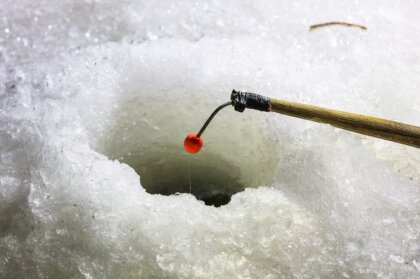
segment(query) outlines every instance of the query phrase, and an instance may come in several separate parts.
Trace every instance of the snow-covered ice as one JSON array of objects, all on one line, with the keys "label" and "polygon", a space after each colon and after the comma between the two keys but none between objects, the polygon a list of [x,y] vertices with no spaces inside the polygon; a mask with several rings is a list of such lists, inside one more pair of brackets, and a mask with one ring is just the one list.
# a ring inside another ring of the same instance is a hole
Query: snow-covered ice
[{"label": "snow-covered ice", "polygon": [[[420,126],[420,110],[420,2],[416,1],[179,1],[22,0],[18,1],[0,0],[0,278],[420,278],[420,150],[285,116],[249,111],[240,114],[228,108],[220,112],[204,134],[205,146],[194,158],[183,151],[182,142],[186,134],[197,131],[214,108],[227,100],[233,88],[279,98],[392,119]],[[151,193],[168,190],[169,184],[186,184],[190,169],[192,191],[206,191],[206,182],[216,183],[224,191],[238,192],[228,204],[218,208],[207,206],[189,193],[167,196],[150,194],[145,191],[136,172],[144,172],[143,183]],[[367,25],[367,31],[337,26],[308,32],[310,25],[333,20],[347,21]],[[166,175],[152,173],[159,168],[165,169]]]}]

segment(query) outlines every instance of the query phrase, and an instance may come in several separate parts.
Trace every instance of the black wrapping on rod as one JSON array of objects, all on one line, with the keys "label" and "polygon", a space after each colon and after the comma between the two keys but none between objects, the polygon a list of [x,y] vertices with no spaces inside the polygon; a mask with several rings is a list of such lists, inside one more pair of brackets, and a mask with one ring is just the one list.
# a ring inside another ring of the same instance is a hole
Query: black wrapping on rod
[{"label": "black wrapping on rod", "polygon": [[242,112],[247,108],[263,111],[269,112],[271,109],[271,99],[267,97],[258,94],[233,90],[231,96],[232,103],[236,111]]}]

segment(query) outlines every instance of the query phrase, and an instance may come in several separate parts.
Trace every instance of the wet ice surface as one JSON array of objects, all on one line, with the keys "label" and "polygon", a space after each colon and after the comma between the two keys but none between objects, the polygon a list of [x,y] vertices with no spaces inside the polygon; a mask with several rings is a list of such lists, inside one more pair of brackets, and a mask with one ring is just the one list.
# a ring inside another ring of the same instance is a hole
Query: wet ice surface
[{"label": "wet ice surface", "polygon": [[[420,276],[420,152],[416,149],[365,137],[289,117],[246,111],[243,115],[227,109],[219,114],[205,133],[205,145],[199,156],[189,157],[182,150],[184,135],[197,130],[214,107],[226,101],[232,88],[252,91],[275,97],[379,116],[419,125],[420,104],[419,91],[420,52],[418,48],[420,34],[417,2],[396,3],[347,1],[318,3],[274,1],[214,1],[208,4],[190,1],[3,1],[0,10],[0,153],[0,273],[2,278],[193,278],[414,278]],[[189,163],[217,172],[229,170],[228,184],[245,185],[248,189],[233,196],[231,203],[219,208],[206,206],[189,194],[166,196],[148,194],[141,185],[136,170],[156,165],[177,164],[177,169],[171,173],[177,181],[187,178]],[[369,31],[340,27],[332,27],[308,32],[309,25],[330,20],[340,20],[365,24]]]}]

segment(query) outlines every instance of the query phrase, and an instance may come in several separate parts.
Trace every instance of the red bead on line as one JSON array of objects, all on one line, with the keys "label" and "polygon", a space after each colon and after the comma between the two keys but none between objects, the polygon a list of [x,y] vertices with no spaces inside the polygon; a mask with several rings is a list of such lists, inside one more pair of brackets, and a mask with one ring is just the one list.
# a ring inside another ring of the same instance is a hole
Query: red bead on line
[{"label": "red bead on line", "polygon": [[197,137],[197,134],[193,133],[189,133],[184,142],[184,147],[186,151],[193,154],[199,152],[201,149],[203,145],[203,138],[201,137]]}]

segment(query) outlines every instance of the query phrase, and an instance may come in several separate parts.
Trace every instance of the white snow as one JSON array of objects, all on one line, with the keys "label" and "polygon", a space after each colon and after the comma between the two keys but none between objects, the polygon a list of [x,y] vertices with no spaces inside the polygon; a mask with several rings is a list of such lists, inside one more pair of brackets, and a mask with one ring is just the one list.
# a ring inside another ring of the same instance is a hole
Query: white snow
[{"label": "white snow", "polygon": [[[0,278],[420,278],[420,150],[289,117],[247,110],[242,114],[226,108],[218,114],[205,133],[203,150],[194,158],[183,151],[182,142],[188,133],[197,131],[214,108],[227,101],[233,88],[279,98],[392,119],[420,126],[420,22],[418,1],[208,1],[58,1],[0,0]],[[164,179],[188,179],[188,164],[199,167],[201,176],[209,178],[222,172],[227,181],[239,181],[249,188],[234,195],[230,203],[220,208],[206,206],[188,193],[170,196],[147,194],[135,170],[165,165],[176,166]],[[309,31],[309,25],[333,20],[346,21],[367,25],[367,31],[338,26]]]}]

